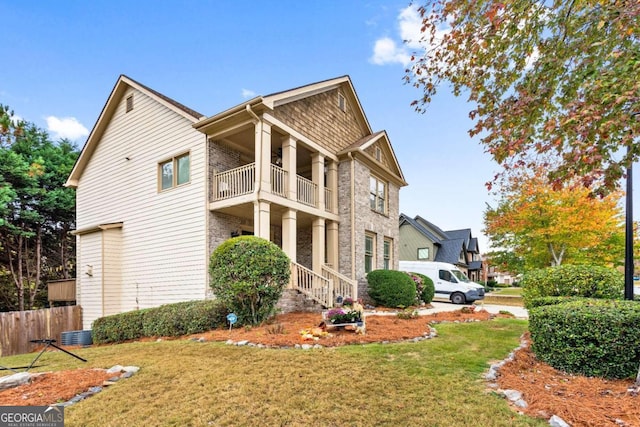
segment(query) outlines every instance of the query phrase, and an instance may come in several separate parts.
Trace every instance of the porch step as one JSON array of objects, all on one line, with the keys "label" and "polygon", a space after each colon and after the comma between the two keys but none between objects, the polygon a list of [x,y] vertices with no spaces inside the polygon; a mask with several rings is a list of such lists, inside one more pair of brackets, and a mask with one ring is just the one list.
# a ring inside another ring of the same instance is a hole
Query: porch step
[{"label": "porch step", "polygon": [[285,289],[281,297],[276,306],[282,313],[295,312],[321,312],[324,308],[323,306],[311,298],[297,290],[293,289]]}]

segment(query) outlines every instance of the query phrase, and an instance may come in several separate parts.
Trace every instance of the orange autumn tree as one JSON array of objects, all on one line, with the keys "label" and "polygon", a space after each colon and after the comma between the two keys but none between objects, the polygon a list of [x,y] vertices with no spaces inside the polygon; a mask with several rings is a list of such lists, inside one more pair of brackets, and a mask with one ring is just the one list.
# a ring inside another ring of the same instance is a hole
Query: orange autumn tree
[{"label": "orange autumn tree", "polygon": [[492,259],[508,271],[516,273],[532,269],[569,263],[574,264],[620,265],[624,258],[624,216],[619,205],[620,193],[612,193],[602,198],[594,197],[590,190],[581,185],[567,184],[556,190],[542,173],[537,173],[513,181],[506,187],[496,208],[488,207],[484,214],[485,227],[484,232],[490,239],[492,247],[499,248],[491,254]]}]

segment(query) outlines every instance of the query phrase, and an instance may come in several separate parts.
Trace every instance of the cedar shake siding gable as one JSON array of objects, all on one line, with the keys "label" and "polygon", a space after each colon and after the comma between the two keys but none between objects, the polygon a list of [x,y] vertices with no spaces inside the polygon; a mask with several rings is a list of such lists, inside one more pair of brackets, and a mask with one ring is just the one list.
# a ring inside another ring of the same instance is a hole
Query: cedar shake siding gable
[{"label": "cedar shake siding gable", "polygon": [[367,135],[368,130],[364,129],[357,116],[361,112],[349,102],[350,97],[344,96],[346,105],[345,112],[341,110],[338,104],[338,96],[344,92],[339,88],[311,96],[275,107],[272,115],[305,136],[335,153],[347,147],[355,141],[359,140]]}]

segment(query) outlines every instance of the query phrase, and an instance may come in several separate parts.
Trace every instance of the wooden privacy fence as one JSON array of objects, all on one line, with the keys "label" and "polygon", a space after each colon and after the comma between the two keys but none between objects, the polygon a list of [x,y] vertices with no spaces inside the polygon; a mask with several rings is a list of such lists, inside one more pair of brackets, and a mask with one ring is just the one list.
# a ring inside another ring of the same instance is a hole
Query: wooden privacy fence
[{"label": "wooden privacy fence", "polygon": [[82,314],[80,306],[65,306],[39,310],[8,312],[0,312],[0,356],[5,356],[28,353],[35,350],[40,344],[33,344],[29,340],[42,339],[55,339],[60,346],[62,332],[82,329]]}]

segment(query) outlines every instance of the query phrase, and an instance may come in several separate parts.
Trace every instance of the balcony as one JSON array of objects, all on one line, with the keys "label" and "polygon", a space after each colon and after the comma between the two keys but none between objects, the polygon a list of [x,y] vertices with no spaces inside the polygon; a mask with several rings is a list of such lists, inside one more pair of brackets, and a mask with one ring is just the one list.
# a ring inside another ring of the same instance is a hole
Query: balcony
[{"label": "balcony", "polygon": [[[254,162],[237,168],[214,174],[212,183],[213,187],[213,201],[218,201],[230,199],[252,193],[255,189],[256,181],[256,166]],[[299,175],[296,175],[296,184],[295,201],[310,207],[319,208],[318,185],[310,180]],[[288,176],[288,172],[279,166],[272,164],[270,166],[271,193],[289,199]],[[333,212],[334,204],[332,200],[332,191],[328,188],[324,188],[325,204],[325,210],[328,212]]]}]

